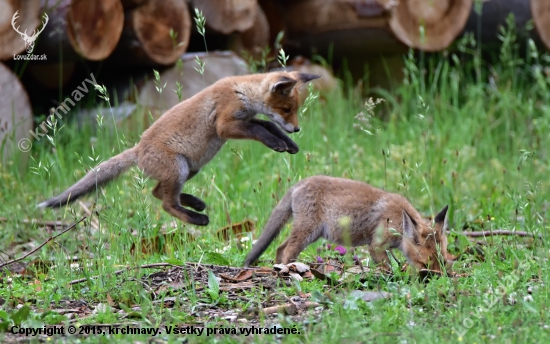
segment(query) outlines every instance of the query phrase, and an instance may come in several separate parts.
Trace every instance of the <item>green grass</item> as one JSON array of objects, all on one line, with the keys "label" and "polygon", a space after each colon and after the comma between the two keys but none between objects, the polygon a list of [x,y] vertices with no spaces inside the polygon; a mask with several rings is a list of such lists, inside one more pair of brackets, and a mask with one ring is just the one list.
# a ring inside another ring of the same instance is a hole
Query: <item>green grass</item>
[{"label": "green grass", "polygon": [[[2,309],[10,313],[17,304],[31,304],[32,313],[23,324],[27,327],[68,322],[61,315],[43,314],[63,300],[84,300],[93,305],[113,303],[117,308],[141,306],[132,320],[143,326],[179,325],[206,321],[195,310],[207,301],[228,310],[246,309],[265,300],[267,294],[257,289],[244,293],[246,301],[228,300],[226,292],[215,293],[215,285],[209,285],[211,298],[206,300],[189,288],[171,294],[181,300],[172,309],[151,301],[151,292],[136,280],[155,270],[133,270],[116,277],[109,274],[122,267],[158,262],[197,262],[241,266],[251,241],[238,245],[223,242],[214,234],[229,223],[253,219],[257,236],[276,203],[290,186],[305,177],[321,174],[357,179],[406,196],[419,211],[429,217],[449,203],[451,212],[450,250],[458,254],[474,244],[461,235],[462,227],[519,230],[545,235],[543,240],[514,237],[487,237],[483,262],[469,256],[455,264],[454,269],[467,277],[439,277],[424,285],[404,272],[396,280],[357,281],[330,289],[317,280],[279,289],[290,297],[300,290],[331,297],[320,317],[313,313],[300,319],[281,316],[274,320],[287,328],[295,324],[301,334],[283,336],[283,342],[331,343],[348,342],[457,343],[542,343],[550,339],[548,297],[550,248],[547,242],[550,189],[550,140],[549,79],[541,70],[550,63],[547,57],[527,48],[527,56],[520,60],[517,46],[504,47],[497,65],[479,62],[476,49],[467,50],[467,43],[456,52],[421,58],[406,57],[407,81],[392,93],[372,88],[371,93],[386,100],[373,108],[351,92],[336,91],[321,98],[300,119],[302,131],[293,135],[301,150],[295,155],[276,153],[256,142],[229,141],[213,161],[185,186],[185,191],[205,199],[210,222],[207,228],[194,228],[172,219],[150,193],[154,184],[134,168],[115,182],[82,200],[88,204],[97,201],[99,232],[87,222],[44,247],[25,261],[51,262],[54,266],[31,275],[7,274],[0,278]],[[51,235],[24,219],[62,220],[71,224],[84,214],[79,204],[55,211],[35,209],[36,204],[72,185],[89,168],[137,142],[140,133],[119,129],[118,137],[109,129],[110,113],[104,113],[104,125],[96,131],[68,123],[52,137],[55,147],[46,138],[34,145],[26,171],[18,173],[16,161],[0,169],[0,216],[8,219],[0,224],[0,250],[24,254],[13,247],[26,242],[41,243]],[[164,225],[172,236],[167,237],[166,253],[144,255],[130,252],[134,243],[138,250],[142,238],[155,237]],[[394,297],[372,303],[357,302],[345,303],[345,295],[353,289],[392,291]],[[108,324],[128,321],[108,305],[79,323]],[[274,336],[240,337],[217,335],[218,342],[273,342]],[[81,339],[86,342],[146,340],[147,336],[111,335]],[[320,242],[309,247],[300,255],[300,261],[314,262]],[[215,318],[208,319],[209,327],[232,327],[236,324]],[[280,237],[262,257],[266,263],[273,259]],[[98,275],[102,277],[70,287],[68,281]],[[162,339],[178,343],[184,335],[162,335]],[[213,338],[188,336],[189,341],[207,342]],[[196,240],[191,241],[184,233],[195,230]],[[71,257],[79,257],[79,267],[71,266]]]}]

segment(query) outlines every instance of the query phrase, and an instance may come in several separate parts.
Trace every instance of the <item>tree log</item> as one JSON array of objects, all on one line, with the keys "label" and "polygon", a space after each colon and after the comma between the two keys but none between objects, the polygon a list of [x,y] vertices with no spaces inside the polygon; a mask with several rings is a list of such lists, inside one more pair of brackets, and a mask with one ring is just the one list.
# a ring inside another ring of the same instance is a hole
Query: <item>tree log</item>
[{"label": "tree log", "polygon": [[[37,45],[37,53],[45,53],[50,61],[62,61],[77,60],[79,55],[89,60],[98,61],[107,58],[114,50],[120,38],[124,22],[124,13],[120,0],[97,0],[93,1],[83,0],[64,0],[55,3],[53,7],[46,7],[42,8],[51,16],[45,32],[40,38]],[[52,3],[47,0],[41,0],[44,6]]]},{"label": "tree log", "polygon": [[[442,50],[449,46],[457,35],[461,32],[470,12],[473,0],[403,0],[399,1],[387,0],[314,0],[284,1],[284,11],[289,40],[304,46],[323,46],[334,45],[334,51],[344,54],[381,53],[394,53],[404,51],[404,44],[409,47],[431,51]],[[424,24],[424,35],[422,38],[419,27]]]},{"label": "tree log", "polygon": [[236,31],[243,32],[249,29],[253,26],[256,19],[256,13],[259,7],[257,0],[191,0],[192,6],[202,11],[206,21],[206,26],[222,34],[229,34]]},{"label": "tree log", "polygon": [[287,0],[281,3],[285,26],[286,38],[285,48],[292,55],[304,55],[309,56],[312,52],[326,56],[333,54],[334,60],[341,60],[350,55],[365,55],[373,52],[384,53],[406,52],[406,46],[394,37],[388,25],[389,15],[385,8],[380,5],[374,0],[367,1],[359,0],[313,0],[291,1]]},{"label": "tree log", "polygon": [[17,10],[18,12],[18,17],[16,21],[16,25],[22,33],[26,31],[30,36],[34,30],[38,28],[41,22],[39,17],[40,9],[40,0],[0,0],[0,60],[5,60],[12,59],[14,55],[21,53],[26,49],[25,42],[19,33],[15,31],[12,25],[12,20]]},{"label": "tree log", "polygon": [[[126,13],[123,33],[119,45],[113,55],[113,61],[118,64],[151,65],[170,65],[176,62],[181,55],[186,51],[189,42],[192,20],[185,0],[146,0],[143,4]],[[173,36],[169,35],[173,29]]]},{"label": "tree log", "polygon": [[[182,95],[181,100],[188,99],[206,87],[212,84],[220,79],[229,76],[248,74],[247,63],[233,52],[210,52],[208,55],[204,53],[189,53],[182,56],[181,59],[183,63],[167,69],[161,73],[160,80],[161,86],[166,83],[166,87],[160,95],[156,89],[155,81],[153,80],[146,82],[139,92],[137,103],[149,108],[152,108],[164,111],[181,102],[175,91],[177,88],[176,81],[180,83],[182,87]],[[197,55],[205,64],[204,76],[195,70],[197,66],[195,60]]]},{"label": "tree log", "polygon": [[77,53],[89,60],[102,60],[108,57],[114,50],[120,38],[122,32],[124,21],[124,14],[122,5],[119,0],[72,0],[67,16],[67,22],[68,36]]},{"label": "tree log", "polygon": [[134,9],[135,8],[145,3],[148,0],[120,0],[123,7],[125,11]]},{"label": "tree log", "polygon": [[530,2],[532,14],[533,19],[538,33],[541,40],[548,49],[550,49],[550,1],[546,0],[531,0]]},{"label": "tree log", "polygon": [[[473,0],[402,0],[395,6],[396,1],[392,0],[376,0],[387,8],[391,7],[389,25],[395,36],[408,46],[427,51],[439,51],[447,48],[462,31],[470,14],[472,7]],[[424,27],[423,33],[419,30],[422,24]]]},{"label": "tree log", "polygon": [[31,146],[30,135],[29,131],[33,128],[33,117],[30,102],[27,93],[16,75],[8,68],[4,64],[0,63],[0,158],[0,163],[6,163],[18,147],[24,153],[28,152]]},{"label": "tree log", "polygon": [[65,0],[53,2],[46,0],[42,0],[43,9],[48,15],[50,19],[44,33],[41,34],[37,44],[36,54],[46,54],[48,60],[57,62],[76,61],[80,55],[89,60],[98,61],[107,58],[114,50],[120,38],[124,22],[124,13],[120,0]]},{"label": "tree log", "polygon": [[253,25],[248,29],[241,33],[234,34],[230,44],[230,49],[243,57],[243,51],[246,51],[250,55],[256,59],[260,59],[263,49],[270,46],[270,30],[267,18],[263,10],[258,7],[256,13]]}]

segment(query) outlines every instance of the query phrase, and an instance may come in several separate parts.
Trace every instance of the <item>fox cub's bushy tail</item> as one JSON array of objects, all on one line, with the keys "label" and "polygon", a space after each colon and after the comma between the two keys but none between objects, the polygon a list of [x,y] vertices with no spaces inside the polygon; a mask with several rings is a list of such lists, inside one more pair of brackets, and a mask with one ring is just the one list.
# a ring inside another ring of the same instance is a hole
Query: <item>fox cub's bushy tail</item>
[{"label": "fox cub's bushy tail", "polygon": [[272,212],[263,231],[250,252],[246,257],[244,266],[248,267],[253,264],[264,252],[268,248],[270,244],[278,235],[281,231],[283,227],[290,219],[292,215],[292,204],[294,187],[287,192]]},{"label": "fox cub's bushy tail", "polygon": [[102,163],[92,170],[91,170],[80,180],[59,195],[39,204],[38,207],[58,207],[66,205],[74,201],[78,198],[90,192],[114,179],[131,167],[137,164],[138,160],[138,155],[137,151],[134,147],[123,152]]}]

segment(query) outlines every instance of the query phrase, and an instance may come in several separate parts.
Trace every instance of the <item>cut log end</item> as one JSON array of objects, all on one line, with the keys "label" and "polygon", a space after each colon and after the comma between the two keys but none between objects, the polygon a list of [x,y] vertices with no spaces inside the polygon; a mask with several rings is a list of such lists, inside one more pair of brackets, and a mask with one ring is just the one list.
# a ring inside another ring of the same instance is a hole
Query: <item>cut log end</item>
[{"label": "cut log end", "polygon": [[550,2],[547,0],[532,0],[530,1],[533,20],[536,28],[541,40],[548,49],[550,49]]},{"label": "cut log end", "polygon": [[27,93],[16,75],[8,68],[4,64],[0,63],[0,164],[6,163],[18,147],[22,153],[27,153],[30,149],[32,144],[29,130],[32,130],[33,120],[32,111],[29,99]]},{"label": "cut log end", "polygon": [[131,13],[131,26],[146,56],[155,63],[166,65],[173,64],[186,50],[189,43],[189,39],[191,31],[191,18],[185,0],[175,0],[155,1],[149,0],[143,5],[135,9]]},{"label": "cut log end", "polygon": [[23,39],[20,34],[15,31],[12,25],[12,21],[16,12],[18,16],[14,19],[16,28],[21,32],[31,33],[38,28],[40,21],[39,15],[40,9],[40,0],[0,0],[0,60],[7,60],[13,58],[14,55],[22,52],[27,48]]},{"label": "cut log end", "polygon": [[108,57],[114,50],[120,38],[124,23],[124,12],[120,0],[103,0],[99,1],[79,0],[73,0],[67,14],[67,22],[68,36],[71,43],[75,50],[82,56],[90,60],[102,60]]},{"label": "cut log end", "polygon": [[395,3],[388,0],[376,0],[391,8],[391,17],[389,23],[392,30],[399,40],[411,47],[429,51],[439,51],[447,48],[462,31],[471,11],[473,0],[403,0],[398,2],[397,5],[391,5]]}]

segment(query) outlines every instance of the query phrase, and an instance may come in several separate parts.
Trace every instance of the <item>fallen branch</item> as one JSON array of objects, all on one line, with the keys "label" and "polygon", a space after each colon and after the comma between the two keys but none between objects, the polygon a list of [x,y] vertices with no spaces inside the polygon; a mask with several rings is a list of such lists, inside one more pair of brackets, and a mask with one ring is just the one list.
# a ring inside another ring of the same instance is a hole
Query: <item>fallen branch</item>
[{"label": "fallen branch", "polygon": [[[296,314],[299,310],[299,309],[295,304],[291,303],[287,303],[287,304],[282,305],[263,308],[262,312],[266,315],[268,314],[284,312],[286,314]],[[314,308],[320,306],[320,304],[315,302],[307,301],[305,302],[304,302],[301,308],[304,309],[310,308]]]},{"label": "fallen branch", "polygon": [[90,225],[97,231],[99,231],[100,228],[99,223],[97,219],[93,217],[93,213],[82,201],[78,201],[79,205],[83,210],[90,218]]},{"label": "fallen branch", "polygon": [[7,266],[24,259],[37,251],[45,245],[73,228],[82,221],[88,217],[85,216],[69,227],[58,234],[54,236],[49,237],[47,240],[37,247],[27,253],[21,257],[14,259],[4,263],[0,264],[0,268]]},{"label": "fallen branch", "polygon": [[[468,231],[460,232],[452,232],[448,231],[447,234],[457,233],[469,237],[483,237],[488,236],[505,235],[503,236],[509,235],[513,235],[523,237],[533,237],[537,236],[536,234],[530,233],[523,231],[500,230],[493,230],[491,231],[482,231],[466,232]],[[541,239],[544,237],[540,234],[538,234],[539,239],[540,238]]]},{"label": "fallen branch", "polygon": [[[133,270],[136,269],[155,268],[166,267],[182,267],[180,266],[168,263],[153,263],[151,264],[147,264],[135,267],[127,267],[123,269],[117,270],[116,271],[112,273],[112,275],[117,276],[127,271]],[[69,281],[69,285],[73,285],[85,282],[92,279],[96,279],[102,276],[100,275],[95,275],[97,276],[88,277],[74,280],[70,282]]]}]

